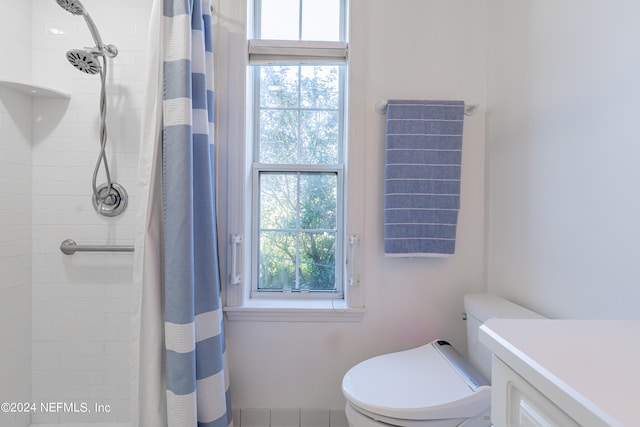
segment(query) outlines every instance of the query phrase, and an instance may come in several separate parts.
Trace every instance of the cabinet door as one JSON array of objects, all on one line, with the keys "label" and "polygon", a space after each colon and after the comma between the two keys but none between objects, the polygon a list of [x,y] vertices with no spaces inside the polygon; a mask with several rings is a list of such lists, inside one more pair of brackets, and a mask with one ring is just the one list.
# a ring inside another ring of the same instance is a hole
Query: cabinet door
[{"label": "cabinet door", "polygon": [[499,359],[494,356],[492,364],[492,421],[495,427],[581,427],[573,419]]}]

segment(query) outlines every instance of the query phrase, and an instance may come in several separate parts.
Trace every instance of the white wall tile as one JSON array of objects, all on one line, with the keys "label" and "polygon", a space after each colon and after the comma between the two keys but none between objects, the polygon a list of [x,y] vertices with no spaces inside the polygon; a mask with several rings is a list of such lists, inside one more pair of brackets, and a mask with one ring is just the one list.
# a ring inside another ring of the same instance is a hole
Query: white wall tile
[{"label": "white wall tile", "polygon": [[301,409],[291,408],[237,408],[233,410],[234,425],[240,427],[348,427],[348,423],[343,409],[332,410],[321,408],[305,408]]},{"label": "white wall tile", "polygon": [[254,408],[241,409],[241,427],[270,427],[270,409]]},{"label": "white wall tile", "polygon": [[349,427],[349,425],[344,409],[339,409],[341,410],[331,410],[330,423],[330,427]]},{"label": "white wall tile", "polygon": [[0,61],[0,75],[5,79],[9,79],[29,82],[31,78],[31,67],[30,54],[32,38],[31,35],[31,26],[24,23],[30,23],[31,11],[32,6],[30,1],[23,1],[17,2],[9,0],[0,0],[0,39],[0,50],[5,58],[11,58],[11,60],[6,60]]},{"label": "white wall tile", "polygon": [[271,411],[270,426],[273,427],[300,427],[300,409],[272,409]]},{"label": "white wall tile", "polygon": [[[32,166],[31,145],[31,98],[0,86],[0,402],[10,402],[29,401],[31,374],[30,360],[31,348],[31,279],[32,258],[31,251],[31,170]],[[11,2],[0,0],[0,46],[4,58],[12,59],[0,61],[0,75],[2,79],[30,80],[30,56],[31,40],[29,26],[22,26],[17,23],[29,22],[31,11],[31,2]],[[4,427],[22,427],[29,424],[29,414],[0,414],[0,424]]]},{"label": "white wall tile", "polygon": [[[33,400],[52,395],[45,383],[60,379],[55,395],[56,400],[67,400],[82,396],[96,398],[113,405],[112,412],[91,415],[90,421],[116,422],[128,420],[129,409],[128,396],[129,372],[128,368],[133,255],[129,254],[78,253],[72,256],[62,255],[58,248],[63,239],[72,238],[80,244],[133,244],[135,216],[131,206],[126,213],[116,218],[100,218],[91,206],[91,179],[99,151],[99,77],[79,73],[65,59],[65,50],[91,45],[91,37],[82,18],[70,15],[51,1],[33,10],[33,80],[40,84],[49,84],[70,92],[72,98],[68,101],[42,99],[33,103],[33,281],[34,285],[33,306],[34,336],[33,347]],[[108,138],[107,153],[113,178],[124,185],[130,197],[135,198],[139,123],[143,95],[140,89],[145,74],[146,38],[151,0],[113,1],[106,5],[94,0],[82,2],[96,22],[104,42],[117,45],[121,53],[109,63],[107,79],[108,108],[107,112]],[[88,420],[76,414],[61,414],[55,421],[75,422]],[[99,184],[105,180],[103,168],[99,174]],[[63,33],[54,35],[52,28]]]},{"label": "white wall tile", "polygon": [[330,423],[330,411],[327,409],[301,409],[301,418],[300,423],[301,427],[328,427]]}]

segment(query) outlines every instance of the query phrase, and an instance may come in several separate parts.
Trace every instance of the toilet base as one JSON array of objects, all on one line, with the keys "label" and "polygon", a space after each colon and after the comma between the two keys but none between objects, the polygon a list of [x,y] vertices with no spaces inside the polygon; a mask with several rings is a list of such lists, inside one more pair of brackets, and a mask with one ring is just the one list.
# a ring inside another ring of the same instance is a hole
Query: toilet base
[{"label": "toilet base", "polygon": [[349,402],[346,403],[345,413],[350,427],[386,427],[390,426],[407,427],[486,427],[491,425],[490,421],[482,416],[471,419],[458,418],[454,419],[424,420],[415,420],[397,419],[374,414],[354,408]]}]

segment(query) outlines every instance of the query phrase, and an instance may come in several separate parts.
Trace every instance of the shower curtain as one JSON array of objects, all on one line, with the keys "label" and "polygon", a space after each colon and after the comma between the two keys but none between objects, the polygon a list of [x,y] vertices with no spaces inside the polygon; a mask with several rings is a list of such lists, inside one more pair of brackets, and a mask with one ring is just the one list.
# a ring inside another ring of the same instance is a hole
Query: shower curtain
[{"label": "shower curtain", "polygon": [[227,427],[232,424],[229,386],[220,291],[215,213],[213,122],[213,49],[210,0],[154,0],[150,25],[148,74],[139,164],[140,198],[138,210],[134,272],[136,295],[132,365],[132,422],[139,427]]}]

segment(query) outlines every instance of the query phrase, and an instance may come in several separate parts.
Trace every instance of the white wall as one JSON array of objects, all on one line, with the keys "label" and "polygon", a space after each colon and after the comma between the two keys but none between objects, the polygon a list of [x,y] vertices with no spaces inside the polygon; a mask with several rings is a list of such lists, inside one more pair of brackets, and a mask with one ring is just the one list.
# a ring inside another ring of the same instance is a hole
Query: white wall
[{"label": "white wall", "polygon": [[[29,401],[30,397],[31,314],[32,248],[31,233],[31,100],[28,96],[0,86],[0,402]],[[11,427],[28,425],[29,414],[8,414],[0,413],[0,425]]]},{"label": "white wall", "polygon": [[[457,256],[444,260],[396,260],[382,257],[382,194],[383,118],[372,110],[377,100],[403,97],[456,98],[486,106],[487,128],[488,288],[551,317],[638,318],[635,309],[640,296],[637,243],[639,239],[640,145],[634,125],[639,115],[640,60],[634,49],[640,44],[639,7],[633,0],[608,2],[574,0],[398,1],[352,0],[353,35],[352,142],[367,147],[361,163],[362,275],[367,313],[360,323],[271,323],[229,322],[227,327],[234,407],[341,407],[340,378],[350,366],[371,355],[412,347],[442,336],[464,350],[464,324],[460,319],[463,293],[484,290],[484,118],[482,113],[466,119],[463,161],[463,192]],[[68,236],[84,243],[131,243],[135,199],[126,215],[117,219],[97,218],[91,207],[89,182],[97,150],[98,79],[74,71],[64,60],[65,50],[92,44],[83,21],[58,8],[53,1],[12,2],[0,0],[0,49],[6,59],[0,62],[0,78],[30,80],[33,61],[33,81],[70,91],[72,101],[35,100],[3,88],[0,94],[0,400],[93,400],[113,405],[113,412],[99,419],[128,419],[127,356],[129,293],[132,256],[81,254],[66,258],[56,248]],[[151,0],[84,1],[106,40],[122,50],[110,72],[110,158],[117,177],[133,197],[147,21]],[[33,255],[33,394],[29,397],[30,273]],[[80,421],[79,416],[39,414],[34,421]],[[226,23],[237,30],[237,8]],[[24,417],[8,421],[23,427]],[[53,35],[53,28],[64,30],[65,35]]]},{"label": "white wall", "polygon": [[[31,271],[32,267],[31,244],[31,136],[31,98],[13,90],[0,86],[0,402],[30,401],[31,310]],[[23,22],[30,22],[31,3],[0,0],[0,50],[4,59],[0,63],[0,80],[30,79],[31,28]],[[0,425],[8,427],[22,427],[29,424],[29,414],[10,414],[0,413]]]},{"label": "white wall", "polygon": [[640,114],[640,59],[636,47],[640,44],[639,3],[631,0],[618,0],[611,2],[572,0],[525,1],[489,0],[488,110],[487,131],[489,167],[489,219],[488,282],[490,291],[506,296],[548,316],[563,318],[639,318],[637,309],[640,298],[640,245],[640,139],[637,125]]},{"label": "white wall", "polygon": [[[54,1],[16,1],[0,0],[0,79],[42,85],[71,93],[71,100],[33,98],[0,85],[0,402],[85,402],[109,405],[109,413],[86,415],[66,412],[46,413],[0,414],[0,426],[21,427],[33,422],[120,421],[129,419],[129,345],[132,255],[78,254],[72,257],[63,256],[58,248],[61,241],[69,237],[86,244],[127,244],[133,241],[139,124],[145,74],[147,28],[151,0],[101,2],[89,0],[83,2],[97,24],[106,43],[116,44],[121,51],[109,68],[108,89],[109,159],[114,179],[125,186],[130,196],[130,206],[123,216],[111,220],[97,216],[91,205],[91,177],[99,148],[99,77],[85,75],[72,68],[65,59],[65,50],[93,45],[84,20],[59,8]],[[105,180],[101,172],[99,183]]]},{"label": "white wall", "polygon": [[30,21],[31,17],[32,7],[31,1],[23,1],[17,2],[9,0],[0,0],[0,44],[0,52],[2,52],[3,59],[0,63],[0,79],[5,80],[15,80],[23,82],[30,82],[31,78],[31,60],[30,62],[32,42]]},{"label": "white wall", "polygon": [[[33,110],[33,323],[32,400],[38,402],[84,402],[110,405],[110,412],[85,414],[63,412],[46,414],[39,411],[31,418],[35,422],[123,421],[129,418],[129,338],[133,255],[125,254],[78,253],[72,256],[64,256],[57,248],[64,239],[71,238],[82,244],[133,244],[136,202],[138,138],[145,76],[147,30],[151,0],[82,1],[95,21],[105,43],[115,44],[119,49],[119,55],[111,61],[108,70],[108,139],[107,152],[113,179],[125,187],[129,195],[129,206],[123,215],[113,218],[98,217],[91,204],[91,178],[99,150],[99,107],[100,77],[87,75],[74,69],[65,58],[66,50],[94,45],[83,18],[71,15],[52,1],[33,0],[33,82],[70,92],[71,100],[43,99],[34,101]],[[102,169],[97,183],[106,182]]]},{"label": "white wall", "polygon": [[[484,290],[484,122],[482,113],[466,118],[463,155],[462,203],[456,256],[446,259],[390,259],[383,256],[382,232],[383,196],[384,117],[374,111],[375,102],[384,99],[403,98],[462,99],[470,103],[484,104],[485,72],[485,5],[484,1],[442,0],[433,1],[407,0],[391,3],[381,0],[352,0],[351,77],[351,143],[363,147],[364,155],[357,163],[362,170],[355,174],[354,208],[359,212],[359,222],[351,225],[361,235],[361,276],[365,294],[366,313],[362,321],[354,323],[227,322],[228,351],[230,356],[233,406],[237,408],[343,408],[344,402],[340,386],[342,376],[351,366],[370,356],[421,345],[437,338],[447,338],[462,351],[466,349],[462,299],[465,293]],[[231,33],[242,31],[235,23],[244,19],[233,4],[223,1],[219,10],[225,19],[224,24]],[[223,84],[216,96],[225,97]],[[225,73],[226,61],[218,75]],[[225,34],[232,40],[238,34]],[[232,81],[236,76],[225,76]]]}]

